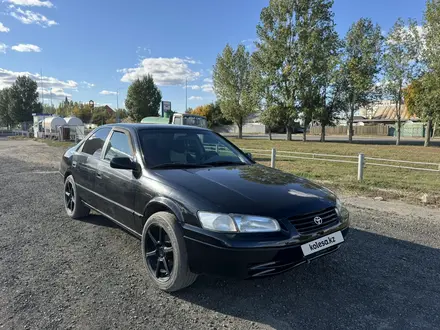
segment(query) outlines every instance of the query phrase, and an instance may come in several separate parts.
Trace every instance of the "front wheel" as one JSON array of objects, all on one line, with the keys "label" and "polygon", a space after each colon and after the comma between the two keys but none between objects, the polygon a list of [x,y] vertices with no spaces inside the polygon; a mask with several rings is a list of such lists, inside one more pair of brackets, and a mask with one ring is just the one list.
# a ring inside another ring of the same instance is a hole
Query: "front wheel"
[{"label": "front wheel", "polygon": [[66,179],[64,185],[64,204],[66,212],[70,217],[74,219],[78,219],[86,216],[90,214],[90,209],[85,206],[82,202],[77,192],[75,181],[72,175],[69,175]]},{"label": "front wheel", "polygon": [[184,240],[182,230],[178,224],[176,218],[173,214],[166,212],[159,212],[152,215],[147,221],[144,226],[142,236],[142,253],[144,262],[146,266],[148,275],[157,286],[162,290],[169,292],[177,291],[191,285],[196,280],[197,275],[191,272],[188,265],[188,259]]}]

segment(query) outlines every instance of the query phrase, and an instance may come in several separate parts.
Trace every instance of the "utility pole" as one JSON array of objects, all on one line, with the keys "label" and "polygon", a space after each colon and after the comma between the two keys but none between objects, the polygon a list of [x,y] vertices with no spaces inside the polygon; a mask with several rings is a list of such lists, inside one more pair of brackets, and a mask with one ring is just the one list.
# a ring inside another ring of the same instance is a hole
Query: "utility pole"
[{"label": "utility pole", "polygon": [[50,89],[50,95],[51,109],[53,108],[52,97],[52,86]]},{"label": "utility pole", "polygon": [[187,99],[188,101],[187,92],[187,77],[186,80],[186,86],[185,84],[186,88],[185,86],[186,93],[185,96],[186,94],[185,99],[185,113],[186,113],[188,108],[187,107]]},{"label": "utility pole", "polygon": [[43,83],[43,79],[42,68],[41,70],[40,80],[41,82],[41,97],[42,105],[44,105],[44,94]]}]

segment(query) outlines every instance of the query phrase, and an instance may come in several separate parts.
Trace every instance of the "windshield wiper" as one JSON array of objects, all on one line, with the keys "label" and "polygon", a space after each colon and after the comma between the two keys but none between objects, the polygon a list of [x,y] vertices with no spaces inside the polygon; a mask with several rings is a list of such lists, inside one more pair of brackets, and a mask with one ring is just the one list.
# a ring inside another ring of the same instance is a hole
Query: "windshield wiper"
[{"label": "windshield wiper", "polygon": [[149,167],[151,169],[171,169],[190,168],[210,167],[212,166],[208,164],[201,164],[181,163],[162,163],[164,164],[160,164]]},{"label": "windshield wiper", "polygon": [[216,166],[220,166],[237,165],[247,165],[247,164],[243,162],[227,161],[212,161],[214,162],[209,162],[203,163],[203,165]]}]

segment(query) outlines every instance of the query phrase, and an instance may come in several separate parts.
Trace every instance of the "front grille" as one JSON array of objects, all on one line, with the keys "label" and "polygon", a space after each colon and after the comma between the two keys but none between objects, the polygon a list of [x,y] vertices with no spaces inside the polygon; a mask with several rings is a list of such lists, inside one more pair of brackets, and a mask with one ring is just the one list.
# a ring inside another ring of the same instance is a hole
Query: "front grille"
[{"label": "front grille", "polygon": [[[313,233],[330,226],[337,224],[339,221],[338,216],[336,211],[334,207],[328,208],[320,211],[302,215],[289,218],[290,223],[295,226],[298,232],[302,235],[307,235]],[[322,219],[322,223],[318,225],[314,222],[315,217],[319,217]]]}]

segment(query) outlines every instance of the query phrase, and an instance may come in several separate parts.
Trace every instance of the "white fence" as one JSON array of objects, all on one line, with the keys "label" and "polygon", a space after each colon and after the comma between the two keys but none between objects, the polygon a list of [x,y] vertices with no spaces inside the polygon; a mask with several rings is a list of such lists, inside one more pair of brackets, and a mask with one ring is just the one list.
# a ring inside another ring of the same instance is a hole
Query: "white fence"
[{"label": "white fence", "polygon": [[[406,169],[417,171],[436,172],[440,172],[440,163],[421,162],[401,160],[389,159],[370,157],[366,157],[363,153],[359,153],[357,156],[351,155],[325,154],[317,153],[298,152],[277,150],[273,147],[271,150],[257,149],[251,149],[243,148],[247,152],[251,152],[253,155],[266,157],[271,159],[271,166],[275,168],[277,158],[288,159],[302,159],[306,160],[332,162],[347,164],[357,165],[358,171],[358,180],[362,182],[365,166],[377,166]],[[226,148],[217,145],[205,145],[205,148],[211,150],[219,152]]]},{"label": "white fence", "polygon": [[[265,125],[257,123],[247,123],[243,125],[243,134],[265,134],[266,130],[266,129]],[[236,125],[221,125],[223,126],[214,127],[213,130],[219,133],[229,133],[238,134],[238,126]]]}]

